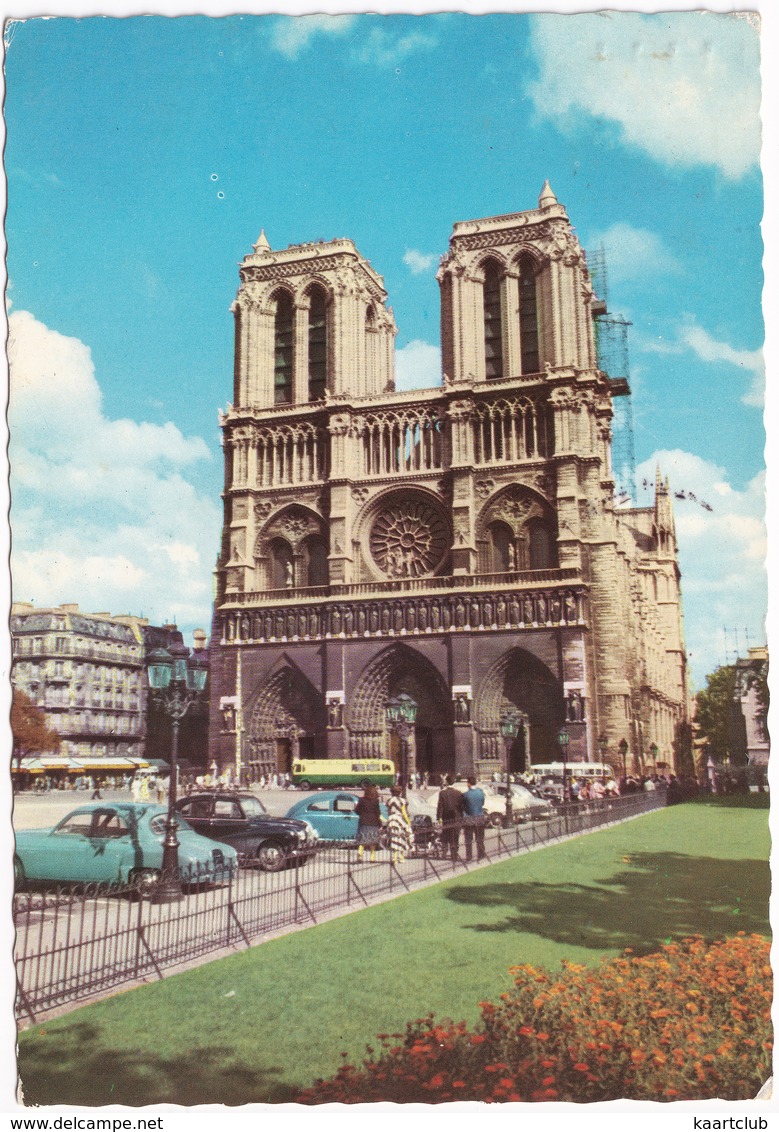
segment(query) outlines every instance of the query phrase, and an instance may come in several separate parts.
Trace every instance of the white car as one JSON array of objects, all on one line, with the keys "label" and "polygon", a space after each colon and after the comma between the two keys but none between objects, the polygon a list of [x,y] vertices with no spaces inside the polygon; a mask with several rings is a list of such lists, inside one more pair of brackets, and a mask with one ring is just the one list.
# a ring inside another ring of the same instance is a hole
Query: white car
[{"label": "white car", "polygon": [[[533,794],[530,790],[520,784],[512,784],[512,814],[515,823],[549,817],[553,811],[549,803]],[[498,827],[504,823],[506,810],[505,784],[493,783],[477,783],[485,795],[484,811],[489,826]],[[409,799],[409,816],[416,814],[427,816],[435,821],[436,817],[439,791],[427,799],[413,798]],[[456,783],[454,787],[464,793],[467,788],[466,783]]]}]

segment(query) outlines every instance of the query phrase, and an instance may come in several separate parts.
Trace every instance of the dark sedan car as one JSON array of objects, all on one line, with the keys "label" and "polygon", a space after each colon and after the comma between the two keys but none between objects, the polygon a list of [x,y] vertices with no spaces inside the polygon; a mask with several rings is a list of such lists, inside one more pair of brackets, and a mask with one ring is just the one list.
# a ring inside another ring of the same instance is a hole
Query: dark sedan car
[{"label": "dark sedan car", "polygon": [[226,791],[207,791],[183,797],[177,801],[176,808],[186,819],[189,825],[200,834],[234,847],[245,863],[255,862],[266,871],[280,871],[293,855],[304,861],[314,850],[318,835],[307,821],[271,816],[258,798],[249,793]]}]

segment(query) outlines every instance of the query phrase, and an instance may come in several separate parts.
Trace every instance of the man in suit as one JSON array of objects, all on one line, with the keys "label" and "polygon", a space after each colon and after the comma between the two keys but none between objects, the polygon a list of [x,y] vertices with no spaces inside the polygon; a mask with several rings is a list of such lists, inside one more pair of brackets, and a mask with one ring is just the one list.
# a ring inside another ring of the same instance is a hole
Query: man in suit
[{"label": "man in suit", "polygon": [[485,795],[482,789],[478,787],[476,778],[472,776],[468,778],[468,789],[463,796],[465,819],[464,831],[465,839],[465,852],[466,860],[472,860],[474,836],[476,841],[477,859],[482,860],[485,855],[485,830],[486,820],[484,814]]},{"label": "man in suit", "polygon": [[452,861],[458,860],[460,834],[464,812],[463,794],[452,785],[448,784],[443,787],[439,793],[437,807],[437,821],[442,823],[442,837],[445,853],[451,856]]}]

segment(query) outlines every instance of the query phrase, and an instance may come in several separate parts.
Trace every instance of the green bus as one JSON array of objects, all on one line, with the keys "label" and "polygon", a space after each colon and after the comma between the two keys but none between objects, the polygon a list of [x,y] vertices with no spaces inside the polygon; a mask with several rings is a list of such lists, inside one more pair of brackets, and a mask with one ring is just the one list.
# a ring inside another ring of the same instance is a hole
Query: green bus
[{"label": "green bus", "polygon": [[292,784],[305,790],[320,786],[337,787],[358,786],[368,782],[378,786],[390,786],[395,783],[396,771],[394,763],[387,759],[300,759],[293,762],[291,773]]}]

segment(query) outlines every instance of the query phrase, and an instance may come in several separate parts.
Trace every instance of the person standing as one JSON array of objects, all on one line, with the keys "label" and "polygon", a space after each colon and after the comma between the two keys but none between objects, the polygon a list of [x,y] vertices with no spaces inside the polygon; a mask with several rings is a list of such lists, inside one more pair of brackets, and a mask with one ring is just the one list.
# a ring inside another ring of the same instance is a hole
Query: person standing
[{"label": "person standing", "polygon": [[465,851],[466,860],[471,861],[473,852],[473,842],[475,837],[477,857],[478,861],[485,857],[485,823],[484,808],[485,796],[483,790],[477,786],[477,779],[471,775],[468,779],[468,789],[463,795]]},{"label": "person standing", "polygon": [[437,821],[442,822],[442,837],[445,853],[451,856],[452,861],[458,861],[460,833],[464,811],[463,794],[452,785],[445,785],[439,793],[436,813]]},{"label": "person standing", "polygon": [[370,859],[375,861],[375,854],[378,849],[382,823],[378,790],[375,785],[369,783],[365,786],[363,796],[358,799],[355,809],[358,819],[357,840],[359,845],[358,856],[362,859],[365,847],[370,848]]},{"label": "person standing", "polygon": [[391,786],[391,795],[387,802],[388,818],[388,829],[390,836],[390,846],[393,862],[397,864],[404,860],[410,849],[413,842],[411,825],[408,816],[405,800],[402,796],[401,788],[398,784]]}]

